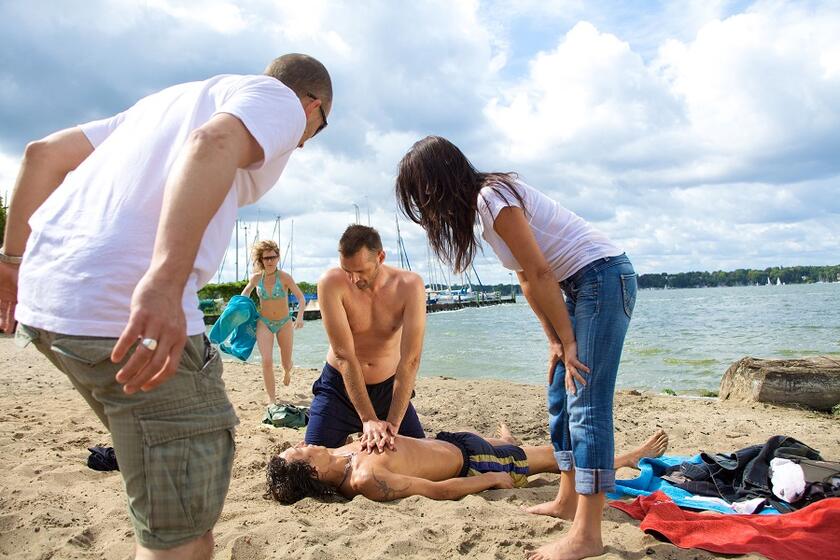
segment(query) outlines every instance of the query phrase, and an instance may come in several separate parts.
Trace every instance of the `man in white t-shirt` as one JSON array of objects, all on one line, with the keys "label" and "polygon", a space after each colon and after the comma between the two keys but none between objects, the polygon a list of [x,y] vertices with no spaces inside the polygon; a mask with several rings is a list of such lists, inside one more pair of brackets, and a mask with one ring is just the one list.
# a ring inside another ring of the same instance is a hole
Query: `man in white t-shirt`
[{"label": "man in white t-shirt", "polygon": [[12,197],[0,261],[0,329],[11,332],[17,319],[19,340],[32,344],[64,372],[111,432],[125,485],[140,558],[210,558],[213,548],[212,529],[220,513],[229,482],[233,456],[233,428],[238,421],[223,386],[219,357],[206,340],[196,293],[212,276],[223,258],[239,206],[254,203],[276,183],[292,152],[325,127],[332,102],[332,84],[326,68],[312,57],[293,53],[274,60],[262,75],[221,75],[203,81],[177,85],[148,96],[117,116],[63,130],[27,146]]}]

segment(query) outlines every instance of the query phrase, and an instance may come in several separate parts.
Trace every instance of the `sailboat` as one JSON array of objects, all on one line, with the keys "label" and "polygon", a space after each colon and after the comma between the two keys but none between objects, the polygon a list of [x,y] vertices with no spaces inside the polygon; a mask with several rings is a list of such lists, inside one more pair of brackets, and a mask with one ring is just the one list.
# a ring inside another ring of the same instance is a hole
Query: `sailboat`
[{"label": "sailboat", "polygon": [[776,285],[778,286],[783,285],[782,281],[781,281],[780,277],[777,277]]}]

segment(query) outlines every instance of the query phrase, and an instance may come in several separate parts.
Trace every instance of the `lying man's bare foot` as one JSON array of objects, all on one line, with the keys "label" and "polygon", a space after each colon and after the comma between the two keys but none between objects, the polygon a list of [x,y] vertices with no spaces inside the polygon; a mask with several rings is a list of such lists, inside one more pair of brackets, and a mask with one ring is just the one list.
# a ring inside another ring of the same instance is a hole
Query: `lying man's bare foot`
[{"label": "lying man's bare foot", "polygon": [[527,557],[528,560],[580,560],[584,558],[600,555],[604,553],[604,548],[600,536],[594,541],[587,541],[573,535],[568,534],[557,541],[544,545],[538,549],[529,553]]},{"label": "lying man's bare foot", "polygon": [[659,457],[668,449],[668,436],[666,432],[660,429],[656,432],[643,444],[634,450],[616,457],[615,464],[616,469],[623,467],[637,468],[640,460],[645,457]]},{"label": "lying man's bare foot", "polygon": [[528,513],[539,515],[543,515],[562,519],[570,521],[574,520],[577,505],[576,494],[575,498],[568,500],[554,500],[529,507],[521,508]]},{"label": "lying man's bare foot", "polygon": [[497,438],[506,441],[513,445],[521,446],[521,442],[512,436],[508,426],[503,422],[501,422],[498,427],[496,432]]},{"label": "lying man's bare foot", "polygon": [[284,372],[284,377],[283,382],[284,386],[288,386],[290,384],[291,378],[291,374],[290,370],[288,370]]}]

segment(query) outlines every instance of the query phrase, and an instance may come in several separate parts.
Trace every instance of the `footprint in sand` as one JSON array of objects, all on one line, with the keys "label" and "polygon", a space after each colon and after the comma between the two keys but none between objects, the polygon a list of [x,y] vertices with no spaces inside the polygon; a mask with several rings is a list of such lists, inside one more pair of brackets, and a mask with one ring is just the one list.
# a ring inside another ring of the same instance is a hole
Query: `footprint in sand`
[{"label": "footprint in sand", "polygon": [[93,543],[94,537],[92,530],[90,528],[86,528],[85,530],[78,534],[73,536],[68,540],[68,544],[80,547],[86,549],[91,547]]}]

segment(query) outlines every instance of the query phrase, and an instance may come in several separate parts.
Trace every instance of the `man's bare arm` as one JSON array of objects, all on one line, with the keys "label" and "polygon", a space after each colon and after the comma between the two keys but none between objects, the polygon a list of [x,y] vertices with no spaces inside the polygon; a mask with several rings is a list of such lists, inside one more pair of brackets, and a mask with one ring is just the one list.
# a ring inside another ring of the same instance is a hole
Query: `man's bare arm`
[{"label": "man's bare arm", "polygon": [[420,478],[396,474],[390,471],[382,469],[373,469],[359,476],[359,480],[353,482],[352,486],[355,491],[374,501],[390,501],[409,496],[418,495],[437,500],[456,500],[468,495],[494,488],[513,488],[513,481],[507,473],[487,473],[476,476],[451,478],[447,480],[435,482]]},{"label": "man's bare arm", "polygon": [[151,264],[133,292],[130,318],[112,353],[112,360],[119,363],[140,336],[157,340],[157,349],[152,351],[140,346],[117,374],[117,381],[125,385],[125,392],[132,393],[139,389],[150,390],[164,382],[175,373],[186,339],[186,323],[181,303],[187,279],[193,268],[200,242],[210,221],[231,189],[237,169],[247,167],[264,159],[262,148],[239,119],[229,114],[219,114],[191,133],[166,183],[160,221],[158,226]]},{"label": "man's bare arm", "polygon": [[352,333],[346,311],[341,300],[341,278],[337,277],[335,271],[329,271],[318,281],[318,297],[324,328],[334,355],[339,362],[338,366],[343,370],[343,380],[349,397],[363,424],[368,421],[377,420],[376,414],[367,392],[365,382],[360,363],[356,355]]},{"label": "man's bare arm", "polygon": [[397,365],[392,400],[387,419],[392,425],[398,428],[401,424],[415,386],[417,372],[419,368],[422,350],[426,317],[425,290],[422,279],[418,276],[413,275],[407,289],[400,345],[400,359]]},{"label": "man's bare arm", "polygon": [[77,167],[93,152],[94,148],[80,128],[75,127],[59,131],[27,145],[9,205],[9,215],[5,230],[4,245],[6,254],[18,256],[22,255],[30,233],[28,222],[32,215],[65,179],[66,175]]},{"label": "man's bare arm", "polygon": [[[3,252],[10,256],[22,256],[30,234],[29,219],[34,213],[65,179],[66,175],[80,165],[93,151],[94,147],[78,126],[56,132],[41,140],[28,144],[13,188],[4,235]],[[4,263],[0,265],[0,330],[10,333],[14,327],[14,313],[17,301],[18,266]]]}]

